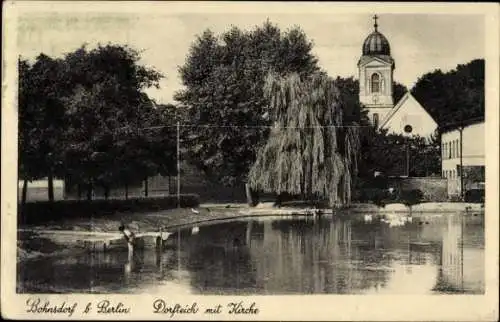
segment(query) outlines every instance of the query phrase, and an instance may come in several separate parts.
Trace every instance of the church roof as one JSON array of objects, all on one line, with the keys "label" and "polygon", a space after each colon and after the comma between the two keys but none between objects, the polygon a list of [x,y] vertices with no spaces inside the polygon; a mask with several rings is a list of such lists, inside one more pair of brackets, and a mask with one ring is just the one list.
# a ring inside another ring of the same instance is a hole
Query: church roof
[{"label": "church roof", "polygon": [[374,27],[374,31],[364,40],[362,51],[363,55],[385,55],[390,56],[390,47],[389,43],[387,39],[383,34],[378,31],[378,27],[377,22],[378,17],[375,14],[374,19],[375,20]]},{"label": "church roof", "polygon": [[[381,123],[380,128],[384,128],[389,122],[399,109],[401,109],[404,105],[406,101],[411,100],[415,101],[422,109],[425,113],[429,115],[430,119],[434,120],[413,96],[408,90],[406,93],[397,103],[391,110]],[[437,122],[436,125],[437,127]]]},{"label": "church roof", "polygon": [[363,44],[363,48],[362,49],[363,55],[390,55],[390,46],[388,41],[386,37],[381,33],[376,30],[370,34],[365,40]]}]

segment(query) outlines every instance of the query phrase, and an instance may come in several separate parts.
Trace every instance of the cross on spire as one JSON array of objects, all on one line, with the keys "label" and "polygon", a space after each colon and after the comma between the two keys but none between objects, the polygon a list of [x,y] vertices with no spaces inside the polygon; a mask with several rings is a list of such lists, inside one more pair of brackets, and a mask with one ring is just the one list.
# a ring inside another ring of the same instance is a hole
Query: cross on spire
[{"label": "cross on spire", "polygon": [[374,25],[375,31],[377,31],[378,23],[377,25],[377,20],[379,17],[375,14],[373,17],[374,21]]}]

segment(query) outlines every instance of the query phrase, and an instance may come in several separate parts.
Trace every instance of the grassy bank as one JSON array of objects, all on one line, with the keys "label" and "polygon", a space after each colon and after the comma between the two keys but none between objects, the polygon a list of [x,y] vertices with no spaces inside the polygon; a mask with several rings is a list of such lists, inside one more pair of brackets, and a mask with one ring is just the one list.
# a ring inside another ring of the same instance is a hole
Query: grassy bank
[{"label": "grassy bank", "polygon": [[[45,201],[31,202],[19,207],[18,212],[18,222],[20,225],[33,224],[41,224],[56,221],[64,221],[73,218],[88,220],[102,217],[113,216],[114,214],[133,213],[141,214],[147,212],[161,211],[176,208],[178,203],[178,196],[163,196],[161,197],[119,199],[97,200],[62,200],[51,202]],[[180,195],[180,207],[197,207],[199,204],[199,199],[197,195],[192,194],[186,195]]]}]

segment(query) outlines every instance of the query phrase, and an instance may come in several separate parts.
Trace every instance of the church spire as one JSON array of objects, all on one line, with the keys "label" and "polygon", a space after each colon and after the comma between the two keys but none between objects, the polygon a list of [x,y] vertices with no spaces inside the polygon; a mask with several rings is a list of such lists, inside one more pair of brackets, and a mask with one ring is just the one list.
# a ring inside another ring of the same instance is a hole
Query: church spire
[{"label": "church spire", "polygon": [[377,28],[378,27],[377,20],[379,18],[376,14],[373,16],[374,22],[374,27],[376,33],[378,31]]}]

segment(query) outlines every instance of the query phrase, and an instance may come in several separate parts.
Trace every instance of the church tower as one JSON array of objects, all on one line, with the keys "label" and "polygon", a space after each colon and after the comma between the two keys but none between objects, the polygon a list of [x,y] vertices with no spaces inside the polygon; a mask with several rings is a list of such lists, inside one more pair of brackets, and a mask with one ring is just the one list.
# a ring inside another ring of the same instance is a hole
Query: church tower
[{"label": "church tower", "polygon": [[368,116],[375,126],[379,126],[383,120],[391,110],[394,105],[392,94],[393,94],[393,74],[395,67],[395,63],[390,53],[390,46],[386,37],[378,31],[377,16],[374,16],[374,31],[365,39],[362,49],[362,55],[358,62],[359,78],[359,99],[361,104],[363,104],[368,111]]}]

